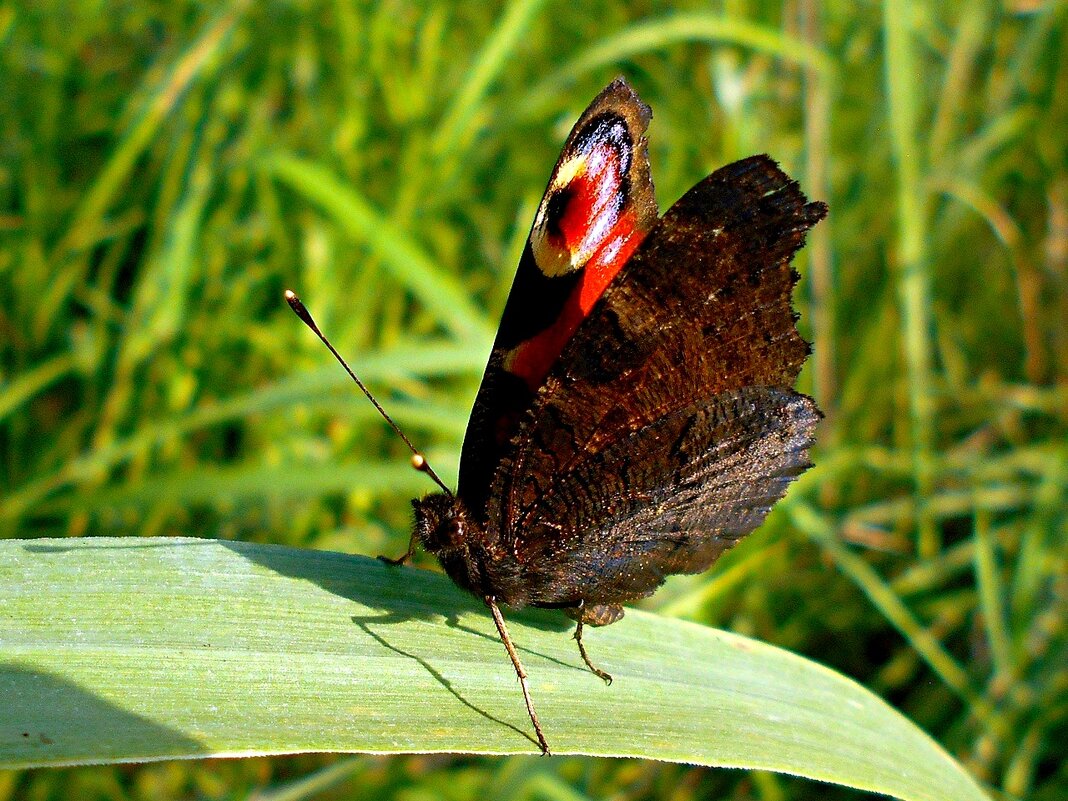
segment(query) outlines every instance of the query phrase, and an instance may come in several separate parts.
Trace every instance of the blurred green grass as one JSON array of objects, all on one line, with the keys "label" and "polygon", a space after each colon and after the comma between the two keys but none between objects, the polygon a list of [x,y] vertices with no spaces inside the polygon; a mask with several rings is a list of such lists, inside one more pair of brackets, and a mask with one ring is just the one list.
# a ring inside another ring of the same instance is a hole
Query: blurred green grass
[{"label": "blurred green grass", "polygon": [[[564,134],[589,99],[613,76],[624,72],[655,110],[649,149],[662,208],[722,162],[768,151],[832,210],[799,259],[801,324],[816,350],[802,383],[827,412],[816,463],[771,520],[709,575],[674,579],[648,606],[772,641],[822,661],[871,686],[925,728],[1002,797],[1052,801],[1068,796],[1063,744],[1068,734],[1068,340],[1068,79],[1066,6],[1056,2],[835,4],[695,3],[360,3],[12,3],[0,4],[0,522],[3,536],[200,535],[372,553],[402,551],[421,477],[376,466],[404,463],[403,450],[280,300],[291,285],[443,474],[454,477],[464,422],[527,229]],[[305,757],[0,774],[0,799],[232,798],[262,789],[263,797],[506,798],[859,798],[859,794],[784,777],[635,762],[418,757],[340,759]]]}]

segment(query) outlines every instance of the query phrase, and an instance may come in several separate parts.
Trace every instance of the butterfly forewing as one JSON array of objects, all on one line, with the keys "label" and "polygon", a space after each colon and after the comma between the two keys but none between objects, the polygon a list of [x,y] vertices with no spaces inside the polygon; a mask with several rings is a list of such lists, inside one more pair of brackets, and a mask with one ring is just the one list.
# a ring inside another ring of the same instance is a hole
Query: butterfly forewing
[{"label": "butterfly forewing", "polygon": [[459,493],[477,516],[486,508],[492,478],[508,448],[521,414],[527,410],[553,363],[605,289],[657,219],[657,208],[650,176],[645,132],[652,113],[625,82],[619,79],[608,86],[587,108],[569,135],[541,203],[518,268],[489,361],[466,432],[461,459]]}]

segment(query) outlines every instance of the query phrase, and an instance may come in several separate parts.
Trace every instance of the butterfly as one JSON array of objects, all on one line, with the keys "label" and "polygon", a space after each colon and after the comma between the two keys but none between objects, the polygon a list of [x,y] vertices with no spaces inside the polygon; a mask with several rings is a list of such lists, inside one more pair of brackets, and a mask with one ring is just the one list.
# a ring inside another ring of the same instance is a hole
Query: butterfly
[{"label": "butterfly", "polygon": [[418,544],[434,555],[454,582],[486,603],[515,670],[539,746],[550,753],[521,664],[499,607],[558,607],[576,621],[575,637],[583,663],[609,684],[612,677],[592,663],[582,642],[583,625],[604,626],[624,617],[623,604],[652,594],[670,574],[700,573],[761,522],[797,476],[811,466],[808,455],[820,413],[814,400],[792,389],[810,348],[796,330],[790,294],[798,278],[790,263],[809,229],[828,213],[825,203],[808,202],[796,184],[768,156],[755,156],[725,166],[698,183],[660,218],[655,200],[645,136],[652,111],[623,79],[616,79],[593,100],[572,129],[549,181],[521,258],[463,443],[457,492],[453,493],[432,474],[444,491],[414,500],[415,524],[408,551],[392,564],[408,560]]}]

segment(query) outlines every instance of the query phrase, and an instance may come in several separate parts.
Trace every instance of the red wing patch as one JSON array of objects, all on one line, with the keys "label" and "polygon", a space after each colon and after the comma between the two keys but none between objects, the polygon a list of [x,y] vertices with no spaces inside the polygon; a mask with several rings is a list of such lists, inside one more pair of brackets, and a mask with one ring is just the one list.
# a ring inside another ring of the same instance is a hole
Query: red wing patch
[{"label": "red wing patch", "polygon": [[530,236],[531,251],[537,268],[545,277],[561,277],[573,272],[580,274],[555,318],[548,321],[546,326],[505,353],[501,366],[521,379],[532,392],[539,387],[563,347],[645,235],[652,221],[640,219],[630,198],[630,169],[635,146],[625,118],[612,112],[603,112],[582,126],[562,156],[543,199]]},{"label": "red wing patch", "polygon": [[602,244],[586,264],[580,281],[572,290],[555,322],[519,345],[507,354],[503,362],[504,368],[521,379],[532,392],[540,386],[552,365],[581,322],[589,313],[606,288],[640,243],[647,231],[636,229],[633,213],[626,213],[617,219]]}]

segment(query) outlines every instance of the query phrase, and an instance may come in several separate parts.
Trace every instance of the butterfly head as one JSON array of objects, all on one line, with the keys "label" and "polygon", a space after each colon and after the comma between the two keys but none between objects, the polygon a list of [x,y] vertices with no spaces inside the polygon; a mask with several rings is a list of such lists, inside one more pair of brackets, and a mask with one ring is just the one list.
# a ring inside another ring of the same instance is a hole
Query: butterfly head
[{"label": "butterfly head", "polygon": [[465,551],[475,542],[479,540],[479,527],[472,519],[465,504],[457,496],[437,493],[412,501],[415,515],[415,533],[422,545],[427,551],[440,557],[446,554]]},{"label": "butterfly head", "polygon": [[479,596],[498,594],[494,581],[487,573],[486,532],[482,525],[472,517],[466,505],[460,498],[450,494],[436,493],[413,501],[415,516],[415,534],[425,549],[436,557],[447,574],[461,587]]}]

